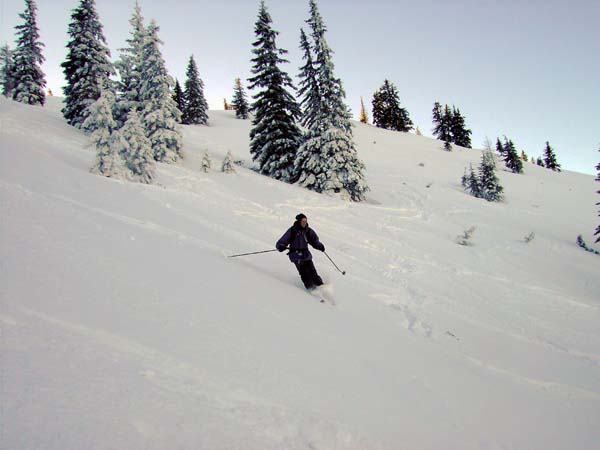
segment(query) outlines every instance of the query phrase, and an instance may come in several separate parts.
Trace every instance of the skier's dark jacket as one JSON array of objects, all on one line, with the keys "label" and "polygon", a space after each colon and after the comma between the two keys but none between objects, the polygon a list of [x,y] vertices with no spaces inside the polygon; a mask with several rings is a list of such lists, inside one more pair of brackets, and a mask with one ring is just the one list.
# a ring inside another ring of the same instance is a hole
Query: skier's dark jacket
[{"label": "skier's dark jacket", "polygon": [[280,252],[284,251],[289,245],[289,251],[288,255],[290,260],[294,263],[298,263],[312,260],[312,255],[308,247],[308,243],[314,248],[321,251],[325,251],[324,245],[320,242],[316,232],[307,225],[307,227],[303,229],[298,221],[296,221],[277,242],[276,247]]}]

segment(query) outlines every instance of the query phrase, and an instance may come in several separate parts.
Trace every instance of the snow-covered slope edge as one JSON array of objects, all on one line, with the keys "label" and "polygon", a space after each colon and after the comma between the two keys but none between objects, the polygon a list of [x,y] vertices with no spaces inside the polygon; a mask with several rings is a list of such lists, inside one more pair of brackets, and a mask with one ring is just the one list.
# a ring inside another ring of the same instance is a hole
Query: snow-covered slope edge
[{"label": "snow-covered slope edge", "polygon": [[[458,182],[464,166],[479,162],[479,151],[466,150],[445,154],[434,140],[357,125],[355,135],[372,191],[366,204],[352,204],[273,181],[241,168],[236,175],[199,172],[202,152],[208,148],[217,164],[229,149],[238,158],[247,160],[248,121],[238,121],[228,112],[211,112],[211,127],[184,127],[187,159],[182,166],[159,165],[157,185],[149,186],[119,182],[88,174],[95,155],[86,136],[63,123],[56,98],[45,110],[0,100],[1,311],[2,448],[93,449],[200,448],[207,449],[526,448],[594,448],[600,440],[600,315],[598,257],[579,250],[573,240],[581,232],[589,243],[596,221],[593,177],[572,173],[555,174],[528,164],[526,176],[499,173],[509,201],[494,205],[465,195]],[[315,264],[333,287],[337,306],[322,305],[303,291],[297,275],[283,254],[274,253],[232,260],[225,255],[271,248],[297,212],[305,212],[333,258],[349,274],[342,276],[316,251]],[[453,239],[471,225],[477,226],[473,247],[458,246]],[[537,237],[527,245],[522,238],[533,231]]]}]

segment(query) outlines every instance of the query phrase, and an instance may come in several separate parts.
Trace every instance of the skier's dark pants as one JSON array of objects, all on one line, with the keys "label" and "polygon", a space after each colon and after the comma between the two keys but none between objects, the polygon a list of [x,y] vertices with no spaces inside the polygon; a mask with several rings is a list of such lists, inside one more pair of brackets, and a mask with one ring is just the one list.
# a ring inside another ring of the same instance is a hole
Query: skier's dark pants
[{"label": "skier's dark pants", "polygon": [[309,289],[324,284],[321,278],[318,274],[312,260],[308,261],[303,261],[294,263],[297,269],[306,288]]}]

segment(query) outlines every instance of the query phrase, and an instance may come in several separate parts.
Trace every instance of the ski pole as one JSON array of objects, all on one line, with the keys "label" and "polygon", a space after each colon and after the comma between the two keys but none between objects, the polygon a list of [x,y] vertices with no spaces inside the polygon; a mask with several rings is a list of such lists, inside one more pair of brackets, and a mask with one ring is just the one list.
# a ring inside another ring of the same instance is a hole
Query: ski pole
[{"label": "ski pole", "polygon": [[261,251],[235,255],[227,256],[230,258],[238,257],[264,253],[279,251],[277,249],[273,249],[271,250]]},{"label": "ski pole", "polygon": [[346,271],[342,271],[329,256],[325,251],[324,253],[331,262],[340,273],[342,273],[342,275],[345,275],[346,273]]}]

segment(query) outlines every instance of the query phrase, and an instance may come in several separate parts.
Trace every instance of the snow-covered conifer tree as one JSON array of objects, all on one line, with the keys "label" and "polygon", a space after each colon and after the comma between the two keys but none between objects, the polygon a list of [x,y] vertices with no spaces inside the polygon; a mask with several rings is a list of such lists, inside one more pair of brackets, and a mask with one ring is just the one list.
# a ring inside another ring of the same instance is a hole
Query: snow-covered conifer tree
[{"label": "snow-covered conifer tree", "polygon": [[37,7],[34,0],[25,0],[26,10],[18,16],[24,19],[24,23],[15,27],[17,31],[17,36],[16,47],[13,53],[14,73],[15,84],[12,93],[12,99],[22,103],[33,105],[39,104],[43,106],[45,103],[45,94],[44,87],[46,86],[45,75],[40,67],[45,60],[42,51],[43,43],[39,42],[39,31],[37,25]]},{"label": "snow-covered conifer tree", "polygon": [[209,153],[207,149],[204,153],[202,161],[202,168],[205,173],[209,172],[212,167],[212,161]]},{"label": "snow-covered conifer tree", "polygon": [[319,97],[315,119],[309,129],[304,141],[297,154],[295,165],[300,185],[318,192],[331,193],[340,193],[354,201],[363,201],[368,188],[363,174],[365,166],[358,158],[352,134],[349,109],[344,102],[345,93],[340,79],[335,76],[331,52],[325,37],[326,29],[315,0],[310,0],[310,18],[306,21],[311,26],[314,58]]},{"label": "snow-covered conifer tree", "polygon": [[117,125],[113,117],[113,111],[115,100],[114,93],[109,89],[101,90],[101,95],[97,101],[89,106],[87,117],[82,126],[83,129],[91,133],[91,138],[95,145],[97,154],[95,163],[91,170],[92,173],[114,178],[122,178],[125,174],[124,162],[117,149],[115,142],[116,134],[113,134]]},{"label": "snow-covered conifer tree", "polygon": [[444,150],[448,151],[452,151],[452,146],[450,142],[449,141],[445,141],[443,146]]},{"label": "snow-covered conifer tree", "polygon": [[182,137],[177,125],[181,115],[171,95],[171,88],[174,80],[168,75],[159,46],[162,43],[158,37],[159,28],[153,20],[148,26],[144,41],[142,57],[140,92],[139,98],[143,107],[142,112],[142,122],[145,128],[147,136],[151,143],[155,161],[171,163],[183,158]]},{"label": "snow-covered conifer tree", "polygon": [[127,39],[128,47],[120,49],[120,58],[115,64],[120,77],[120,81],[117,85],[118,96],[115,111],[115,119],[119,127],[122,126],[127,119],[130,111],[141,112],[140,90],[143,47],[146,31],[140,6],[136,1],[133,14],[129,22],[132,28],[129,39]]},{"label": "snow-covered conifer tree", "polygon": [[547,140],[544,152],[544,161],[545,167],[554,171],[561,172],[561,165],[557,161],[554,151]]},{"label": "snow-covered conifer tree", "polygon": [[256,41],[252,43],[254,53],[252,72],[254,76],[249,79],[251,89],[261,89],[253,97],[254,101],[250,107],[254,115],[250,137],[250,150],[253,160],[257,162],[261,173],[286,182],[295,182],[294,162],[301,136],[300,128],[295,124],[300,114],[300,109],[289,89],[294,89],[290,76],[280,69],[279,65],[289,62],[280,56],[288,52],[277,47],[276,38],[279,33],[272,28],[272,19],[263,0],[261,0],[258,16],[255,26]]},{"label": "snow-covered conifer tree", "polygon": [[181,114],[181,116],[180,114],[181,119],[178,123],[182,123],[182,118],[184,107],[185,109],[184,97],[182,89],[178,80],[176,78],[175,82],[175,86],[173,92],[173,99],[177,107]]},{"label": "snow-covered conifer tree", "polygon": [[509,139],[505,138],[504,150],[505,160],[505,166],[509,169],[514,173],[523,173],[523,163],[518,154],[515,147],[514,143]]},{"label": "snow-covered conifer tree", "polygon": [[155,166],[154,157],[150,141],[146,136],[144,128],[136,111],[132,110],[129,114],[128,118],[123,127],[115,133],[115,147],[117,151],[125,160],[125,164],[130,173],[130,178],[143,183],[150,184],[154,178]]},{"label": "snow-covered conifer tree", "polygon": [[240,78],[236,78],[235,82],[233,99],[231,105],[235,109],[236,113],[236,118],[244,120],[248,118],[249,112],[249,105],[246,96],[246,94],[241,83]]},{"label": "snow-covered conifer tree", "polygon": [[495,172],[496,168],[495,159],[493,153],[489,151],[484,151],[482,154],[482,158],[479,170],[479,184],[480,196],[488,201],[495,202],[502,200],[503,196],[503,188],[500,184]]},{"label": "snow-covered conifer tree", "polygon": [[12,98],[12,94],[15,84],[13,53],[7,44],[0,48],[0,74],[1,92],[3,96]]},{"label": "snow-covered conifer tree", "polygon": [[528,162],[529,161],[529,157],[528,156],[523,149],[521,153],[521,158],[524,162]]},{"label": "snow-covered conifer tree", "polygon": [[492,144],[489,138],[489,137],[486,136],[484,141],[483,144],[483,150],[492,152],[493,150]]},{"label": "snow-covered conifer tree", "polygon": [[61,64],[67,84],[63,89],[65,97],[62,114],[70,125],[80,128],[89,114],[87,109],[100,97],[102,86],[108,86],[109,77],[115,73],[114,67],[110,60],[110,54],[95,7],[95,0],[81,0],[79,5],[72,13],[68,31],[70,39],[67,45],[68,51],[66,60]]},{"label": "snow-covered conifer tree", "polygon": [[463,185],[467,191],[468,190],[471,195],[478,198],[482,198],[482,190],[480,180],[473,168],[471,164],[470,166],[469,174],[464,176],[464,180]]},{"label": "snow-covered conifer tree", "polygon": [[223,161],[221,169],[223,173],[235,173],[235,167],[234,169],[233,159],[232,155],[230,151],[228,151]]},{"label": "snow-covered conifer tree", "polygon": [[397,88],[390,81],[386,79],[381,87],[374,94],[372,104],[373,122],[377,127],[397,131],[407,132],[413,129],[413,124],[406,109],[401,107]]},{"label": "snow-covered conifer tree", "polygon": [[304,65],[300,69],[299,77],[300,81],[298,92],[300,98],[301,116],[300,122],[304,127],[309,128],[312,126],[318,115],[320,100],[319,85],[317,79],[317,74],[312,53],[311,45],[305,32],[301,28],[300,37],[300,48],[303,52]]},{"label": "snow-covered conifer tree", "polygon": [[204,95],[204,84],[200,77],[196,63],[192,54],[190,57],[186,73],[186,78],[184,90],[184,100],[183,123],[188,124],[201,124],[206,125],[208,122],[208,105]]}]

